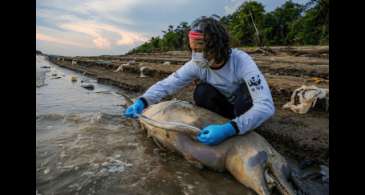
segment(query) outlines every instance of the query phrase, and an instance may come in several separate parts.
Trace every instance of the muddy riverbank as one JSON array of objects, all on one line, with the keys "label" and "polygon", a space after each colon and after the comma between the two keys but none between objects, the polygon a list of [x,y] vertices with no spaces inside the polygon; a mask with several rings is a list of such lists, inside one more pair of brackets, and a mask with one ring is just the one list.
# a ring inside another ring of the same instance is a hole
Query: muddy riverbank
[{"label": "muddy riverbank", "polygon": [[[279,151],[288,155],[300,161],[308,159],[316,161],[324,164],[328,164],[329,158],[328,153],[329,137],[328,135],[329,131],[328,114],[324,109],[324,102],[320,102],[314,110],[304,115],[297,114],[287,110],[282,109],[282,105],[289,100],[293,90],[304,84],[328,88],[329,83],[328,76],[328,59],[323,57],[308,57],[288,55],[279,51],[286,51],[281,48],[276,51],[275,55],[251,54],[258,64],[267,79],[271,89],[276,107],[276,115],[256,130],[272,143]],[[98,82],[116,86],[129,91],[134,91],[137,95],[141,94],[152,85],[170,74],[179,68],[183,62],[188,60],[188,52],[164,52],[166,53],[148,54],[137,54],[122,56],[63,58],[59,59],[55,58],[51,58],[52,62],[60,66],[74,70],[95,77]],[[165,99],[176,98],[193,102],[192,95],[194,88],[194,83],[188,86],[173,96]],[[146,67],[143,73],[147,77],[140,77],[140,71],[141,67]],[[129,63],[122,70],[116,71],[120,65]]]}]

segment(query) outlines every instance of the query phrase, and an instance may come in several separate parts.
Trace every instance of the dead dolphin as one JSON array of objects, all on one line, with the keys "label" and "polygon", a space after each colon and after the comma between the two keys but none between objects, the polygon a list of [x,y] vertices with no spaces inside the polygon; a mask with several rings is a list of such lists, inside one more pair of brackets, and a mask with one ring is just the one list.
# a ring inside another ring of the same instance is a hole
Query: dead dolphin
[{"label": "dead dolphin", "polygon": [[[142,127],[147,130],[148,136],[152,137],[159,147],[163,147],[172,151],[175,151],[183,155],[186,160],[200,167],[204,166],[219,171],[229,171],[239,182],[255,191],[259,195],[269,195],[275,186],[281,194],[288,195],[292,195],[296,193],[288,179],[290,175],[290,170],[286,161],[264,138],[255,132],[251,132],[243,136],[236,136],[229,139],[216,146],[208,146],[195,141],[196,129],[200,129],[211,123],[226,123],[228,119],[208,110],[196,106],[186,101],[172,100],[152,105],[145,109],[139,118]],[[132,101],[128,100],[129,104]]]}]

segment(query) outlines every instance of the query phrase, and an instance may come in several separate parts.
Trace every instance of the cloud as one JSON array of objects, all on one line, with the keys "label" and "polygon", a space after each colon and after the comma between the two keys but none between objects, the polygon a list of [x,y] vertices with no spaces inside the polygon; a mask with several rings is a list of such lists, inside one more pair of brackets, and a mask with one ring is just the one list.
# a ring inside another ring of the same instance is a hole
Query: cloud
[{"label": "cloud", "polygon": [[75,42],[65,39],[59,37],[55,37],[47,35],[40,33],[36,33],[36,40],[50,42],[59,44],[75,46],[77,47],[88,48],[88,46]]},{"label": "cloud", "polygon": [[[141,3],[141,0],[124,0],[120,1],[112,0],[102,0],[104,1],[96,0],[80,0],[76,1],[70,0],[57,1],[47,0],[45,1],[39,1],[37,9],[37,16],[44,16],[48,19],[55,20],[62,20],[62,17],[66,15],[77,16],[83,16],[94,20],[114,22],[114,23],[132,25],[134,24],[132,20],[125,15],[132,10],[134,6],[138,6],[139,3]],[[39,12],[47,13],[47,15],[41,14],[38,15],[38,11]]]},{"label": "cloud", "polygon": [[[112,45],[130,45],[134,44],[141,43],[150,39],[146,36],[145,36],[140,33],[126,31],[112,25],[96,23],[91,21],[85,21],[83,22],[65,23],[60,25],[59,27],[67,30],[85,34],[91,37],[93,42],[97,48],[102,49],[111,49]],[[117,40],[114,40],[110,37],[101,35],[106,32],[113,33],[117,36]]]},{"label": "cloud", "polygon": [[[37,32],[39,34],[37,40],[46,41],[66,45],[81,46],[96,49],[94,50],[113,52],[116,50],[121,51],[120,47],[127,48],[138,45],[146,41],[152,36],[156,36],[170,24],[177,24],[183,21],[190,21],[193,16],[192,12],[195,8],[197,12],[207,12],[207,6],[201,6],[199,1],[193,8],[191,0],[178,0],[174,1],[158,0],[152,0],[148,1],[142,0],[80,0],[76,1],[72,0],[37,0],[36,4]],[[49,47],[51,44],[42,44],[43,47]]]}]

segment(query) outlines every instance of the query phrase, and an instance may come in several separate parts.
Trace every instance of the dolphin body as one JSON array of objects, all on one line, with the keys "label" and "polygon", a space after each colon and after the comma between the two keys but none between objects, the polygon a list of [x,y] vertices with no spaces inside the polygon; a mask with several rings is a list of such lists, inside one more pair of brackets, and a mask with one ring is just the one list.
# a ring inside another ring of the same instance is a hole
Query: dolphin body
[{"label": "dolphin body", "polygon": [[[275,187],[282,195],[292,195],[297,193],[291,184],[288,180],[290,176],[290,169],[284,157],[277,152],[262,136],[252,131],[244,135],[231,137],[218,145],[210,146],[202,144],[196,141],[195,137],[198,132],[197,130],[213,123],[224,123],[230,120],[208,110],[194,105],[185,101],[171,100],[152,105],[145,109],[138,119],[142,127],[147,130],[148,137],[151,137],[158,146],[181,154],[189,162],[199,167],[207,167],[217,171],[228,171],[241,183],[247,187],[250,188],[260,195],[269,195]],[[129,105],[131,102],[130,98],[126,97]]]}]

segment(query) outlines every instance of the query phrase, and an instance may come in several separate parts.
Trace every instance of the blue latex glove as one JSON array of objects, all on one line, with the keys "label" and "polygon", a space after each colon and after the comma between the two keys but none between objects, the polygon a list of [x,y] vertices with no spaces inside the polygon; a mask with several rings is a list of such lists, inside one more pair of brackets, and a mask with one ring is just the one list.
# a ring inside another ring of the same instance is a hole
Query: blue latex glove
[{"label": "blue latex glove", "polygon": [[126,117],[133,118],[137,118],[138,116],[136,115],[142,113],[143,110],[145,105],[144,104],[142,100],[141,99],[137,99],[134,103],[135,104],[133,104],[126,109],[123,114]]},{"label": "blue latex glove", "polygon": [[202,129],[202,131],[198,134],[197,139],[200,142],[204,144],[211,145],[215,145],[220,143],[226,139],[236,134],[236,130],[235,129],[229,121],[228,123],[222,124],[216,124],[210,125]]}]

